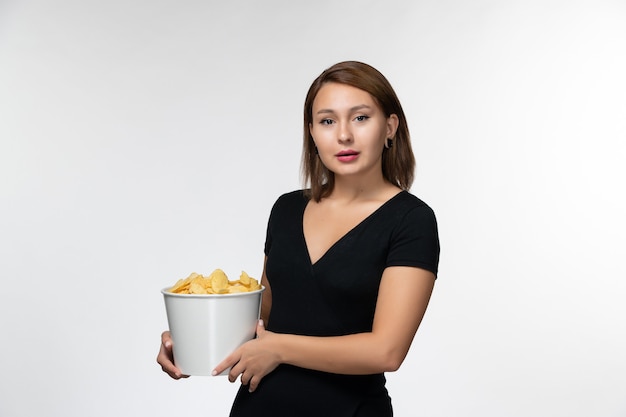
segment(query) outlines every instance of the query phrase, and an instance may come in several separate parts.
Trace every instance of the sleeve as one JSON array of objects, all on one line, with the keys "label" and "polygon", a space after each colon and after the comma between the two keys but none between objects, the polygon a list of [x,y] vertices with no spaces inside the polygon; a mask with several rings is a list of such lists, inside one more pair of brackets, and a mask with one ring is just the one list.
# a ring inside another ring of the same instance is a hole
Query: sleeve
[{"label": "sleeve", "polygon": [[266,236],[264,247],[264,253],[267,257],[268,256],[272,245],[272,229],[273,221],[277,207],[276,208],[277,203],[275,203],[270,213],[267,225]]},{"label": "sleeve", "polygon": [[388,252],[386,266],[410,266],[422,268],[432,272],[437,276],[440,250],[437,222],[433,211],[428,205],[421,205],[410,209],[397,225],[391,236],[390,248]]},{"label": "sleeve", "polygon": [[290,205],[291,206],[290,202],[293,198],[294,192],[281,195],[275,202],[271,209],[267,225],[265,245],[264,246],[264,253],[267,257],[271,249],[272,244],[273,240],[273,231],[276,226],[277,219],[281,217],[281,212],[284,217],[285,210],[289,210]]}]

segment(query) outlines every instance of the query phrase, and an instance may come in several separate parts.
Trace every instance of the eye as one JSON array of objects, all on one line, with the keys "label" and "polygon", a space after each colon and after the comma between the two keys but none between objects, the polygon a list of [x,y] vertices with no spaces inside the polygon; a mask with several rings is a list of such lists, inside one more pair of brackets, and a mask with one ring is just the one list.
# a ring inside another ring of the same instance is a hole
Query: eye
[{"label": "eye", "polygon": [[365,121],[370,118],[368,117],[370,116],[364,115],[360,115],[356,117],[355,120],[356,121],[360,122]]},{"label": "eye", "polygon": [[335,122],[331,119],[325,118],[327,119],[321,119],[319,123],[323,125],[330,125],[334,123]]}]

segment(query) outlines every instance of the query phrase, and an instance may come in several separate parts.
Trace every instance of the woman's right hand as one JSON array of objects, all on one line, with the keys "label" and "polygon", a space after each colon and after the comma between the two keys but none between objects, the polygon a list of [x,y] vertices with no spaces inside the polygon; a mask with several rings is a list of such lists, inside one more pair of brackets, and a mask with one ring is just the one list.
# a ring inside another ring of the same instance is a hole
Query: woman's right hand
[{"label": "woman's right hand", "polygon": [[163,371],[168,374],[171,378],[176,379],[185,378],[189,375],[183,375],[181,371],[174,364],[173,357],[172,344],[172,340],[169,331],[164,331],[161,336],[161,344],[159,352],[157,358],[157,362],[161,367]]}]

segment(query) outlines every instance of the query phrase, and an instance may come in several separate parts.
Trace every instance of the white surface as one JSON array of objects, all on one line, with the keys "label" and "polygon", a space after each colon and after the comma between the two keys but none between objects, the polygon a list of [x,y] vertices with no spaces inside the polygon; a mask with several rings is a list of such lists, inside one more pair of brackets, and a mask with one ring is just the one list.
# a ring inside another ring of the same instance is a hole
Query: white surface
[{"label": "white surface", "polygon": [[407,360],[388,380],[397,416],[462,417],[622,417],[626,415],[626,295],[624,179],[626,175],[626,4],[617,0],[464,0],[304,2],[282,1],[148,1],[6,0],[0,3],[0,275],[1,279],[0,416],[227,416],[237,386],[220,377],[171,381],[155,363],[161,333],[167,326],[160,289],[193,270],[261,273],[267,215],[278,194],[299,187],[302,106],[308,85],[324,68],[342,59],[360,59],[379,68],[395,87],[409,119],[418,165],[413,192],[429,203],[438,215],[442,247],[440,274],[430,306]]},{"label": "white surface", "polygon": [[[173,294],[164,289],[163,294],[169,329],[171,333],[173,345],[174,362],[183,374],[193,376],[209,376],[215,367],[239,346],[253,338],[255,334],[260,312],[261,298],[263,290],[233,294],[215,295],[195,295]],[[227,375],[229,368],[218,375]]]}]

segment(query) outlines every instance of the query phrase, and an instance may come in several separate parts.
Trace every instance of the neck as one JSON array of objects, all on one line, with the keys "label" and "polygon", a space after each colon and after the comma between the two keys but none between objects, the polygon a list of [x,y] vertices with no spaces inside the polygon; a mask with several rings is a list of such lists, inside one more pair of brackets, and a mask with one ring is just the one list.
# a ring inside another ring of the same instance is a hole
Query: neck
[{"label": "neck", "polygon": [[361,176],[356,178],[346,176],[340,177],[336,176],[333,190],[328,198],[338,200],[346,200],[353,201],[358,200],[387,199],[389,193],[396,193],[398,188],[384,179],[381,174],[377,176],[369,176],[366,178]]}]

